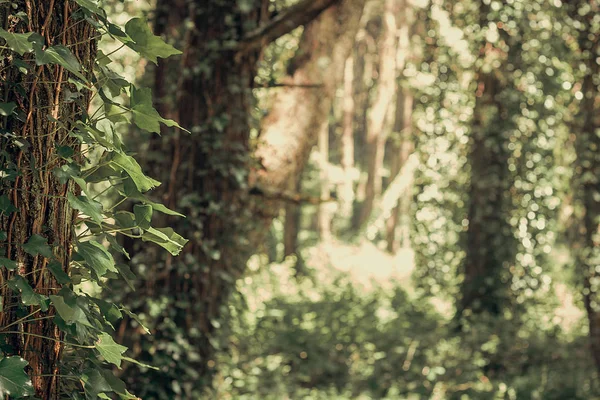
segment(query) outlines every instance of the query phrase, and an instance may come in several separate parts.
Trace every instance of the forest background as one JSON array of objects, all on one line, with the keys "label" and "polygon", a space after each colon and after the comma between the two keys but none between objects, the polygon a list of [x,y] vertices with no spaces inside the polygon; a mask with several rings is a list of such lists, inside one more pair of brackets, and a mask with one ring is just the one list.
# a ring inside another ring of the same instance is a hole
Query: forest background
[{"label": "forest background", "polygon": [[600,317],[597,291],[600,283],[600,94],[600,2],[594,0],[159,0],[149,3],[127,0],[0,0],[0,352],[0,395],[4,398],[91,399],[591,399],[600,398]]}]

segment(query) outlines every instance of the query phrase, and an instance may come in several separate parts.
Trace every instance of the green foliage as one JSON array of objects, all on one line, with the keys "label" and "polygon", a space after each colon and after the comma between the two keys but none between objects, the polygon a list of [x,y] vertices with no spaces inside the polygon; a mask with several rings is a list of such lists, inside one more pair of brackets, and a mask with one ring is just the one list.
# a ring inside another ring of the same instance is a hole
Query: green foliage
[{"label": "green foliage", "polygon": [[[63,334],[66,354],[57,377],[63,395],[80,400],[82,391],[87,399],[107,398],[135,399],[109,369],[111,364],[121,368],[122,360],[137,363],[124,355],[128,348],[115,342],[111,335],[122,311],[131,314],[117,305],[83,293],[78,284],[88,281],[103,286],[120,275],[128,281],[134,278],[128,267],[116,264],[114,254],[125,252],[116,239],[118,234],[157,243],[173,254],[178,254],[187,241],[169,228],[156,228],[151,226],[153,210],[180,216],[180,214],[150,200],[144,193],[161,183],[145,175],[137,161],[128,153],[117,134],[118,125],[132,120],[141,129],[159,133],[161,123],[171,127],[180,127],[176,122],[162,118],[152,105],[150,89],[137,88],[110,69],[111,54],[99,54],[92,64],[94,70],[86,70],[68,45],[47,46],[40,32],[13,32],[14,26],[4,26],[0,31],[3,68],[14,68],[22,77],[33,72],[33,66],[60,66],[69,72],[69,82],[63,85],[64,103],[77,102],[93,93],[100,103],[88,115],[87,110],[75,120],[54,121],[63,136],[76,138],[85,148],[57,143],[48,166],[60,184],[65,185],[63,200],[78,212],[73,231],[78,233],[70,240],[75,247],[69,267],[58,261],[57,255],[67,250],[48,240],[51,236],[36,234],[20,245],[28,255],[45,259],[46,267],[62,288],[47,297],[39,293],[17,266],[17,262],[7,257],[0,257],[0,267],[14,274],[6,284],[21,301],[17,313],[19,320],[0,328],[4,344],[2,350],[5,355],[0,361],[0,395],[18,398],[34,394],[31,381],[25,372],[27,361],[17,356],[7,356],[11,351],[7,339],[18,330],[14,325],[35,324],[37,320],[51,318]],[[182,53],[152,34],[145,20],[135,18],[126,23],[124,31],[109,21],[105,12],[94,0],[75,0],[83,8],[72,16],[71,24],[92,24],[98,35],[108,40],[117,40],[155,63],[158,59]],[[6,149],[17,146],[28,159],[29,144],[19,140],[17,133],[3,130],[12,121],[22,121],[23,111],[16,102],[0,103],[2,138],[2,163],[0,169],[4,182],[15,182],[15,178],[27,172],[19,170],[18,163]],[[10,3],[0,2],[2,18],[9,17],[24,27],[24,13],[19,13],[20,4],[6,8]],[[20,211],[5,193],[0,198],[0,216],[6,217]],[[92,196],[91,185],[103,185],[110,196]],[[132,200],[136,202],[131,213],[116,210],[117,206]],[[54,346],[53,338],[41,337],[48,346]],[[20,81],[10,83],[19,90]],[[2,232],[1,241],[7,240],[6,232]],[[79,190],[70,191],[73,182]],[[57,314],[46,314],[51,307]]]},{"label": "green foliage", "polygon": [[0,360],[0,395],[5,396],[11,395],[9,396],[19,397],[28,396],[33,394],[33,388],[31,384],[30,379],[24,371],[24,367],[27,365],[27,361],[17,356],[12,357],[5,357]]}]

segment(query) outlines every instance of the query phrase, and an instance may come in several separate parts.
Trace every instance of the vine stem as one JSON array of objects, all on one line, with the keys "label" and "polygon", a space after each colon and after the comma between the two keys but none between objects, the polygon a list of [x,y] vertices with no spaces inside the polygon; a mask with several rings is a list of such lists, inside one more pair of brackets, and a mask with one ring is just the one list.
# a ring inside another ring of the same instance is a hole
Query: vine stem
[{"label": "vine stem", "polygon": [[15,331],[5,331],[0,333],[5,334],[11,334],[26,335],[43,339],[45,339],[53,341],[70,346],[79,348],[94,349],[97,347],[95,346],[85,345],[81,345],[64,341],[46,336],[42,335],[35,334],[27,332]]}]

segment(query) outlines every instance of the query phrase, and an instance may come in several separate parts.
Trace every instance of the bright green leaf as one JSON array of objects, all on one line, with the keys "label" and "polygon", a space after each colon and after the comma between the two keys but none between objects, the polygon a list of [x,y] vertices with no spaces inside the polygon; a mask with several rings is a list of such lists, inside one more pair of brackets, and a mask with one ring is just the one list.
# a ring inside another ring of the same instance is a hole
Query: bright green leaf
[{"label": "bright green leaf", "polygon": [[90,217],[99,224],[103,222],[102,206],[99,202],[95,201],[83,196],[75,196],[70,193],[67,196],[69,202],[72,208],[80,211],[84,214]]},{"label": "bright green leaf", "polygon": [[172,55],[177,55],[183,53],[165,42],[159,36],[155,36],[152,32],[146,21],[140,18],[132,18],[125,26],[125,31],[133,42],[126,44],[144,57],[156,64],[157,64],[157,57],[166,58]]},{"label": "bright green leaf", "polygon": [[152,96],[151,89],[147,88],[138,89],[132,85],[131,88],[131,109],[133,116],[133,122],[141,129],[151,132],[160,133],[160,122],[170,127],[176,127],[183,130],[176,121],[168,119],[162,118],[152,105]]},{"label": "bright green leaf", "polygon": [[22,55],[33,50],[32,44],[29,39],[33,32],[21,33],[12,33],[0,28],[0,37],[4,39],[9,47],[18,54]]},{"label": "bright green leaf", "polygon": [[55,45],[44,50],[40,47],[36,49],[36,65],[54,64],[62,66],[70,72],[84,81],[88,80],[81,72],[81,67],[78,61],[68,48],[62,45]]},{"label": "bright green leaf", "polygon": [[153,208],[149,205],[145,205],[135,204],[134,209],[135,220],[138,226],[143,229],[147,229],[150,228],[151,219],[152,219]]},{"label": "bright green leaf", "polygon": [[96,1],[92,0],[75,0],[77,4],[91,12],[102,16],[104,13],[98,6]]},{"label": "bright green leaf", "polygon": [[49,296],[58,314],[66,324],[70,325],[76,323],[80,323],[87,326],[91,326],[91,325],[84,312],[76,303],[76,296],[69,288],[63,288],[58,295],[51,295]]},{"label": "bright green leaf", "polygon": [[145,192],[159,185],[161,183],[144,175],[140,166],[135,159],[122,153],[116,152],[112,160],[112,163],[120,168],[131,177],[131,178],[140,192]]},{"label": "bright green leaf", "polygon": [[127,347],[118,344],[113,340],[111,336],[104,332],[99,335],[98,341],[96,343],[96,348],[106,361],[115,365],[120,368],[121,362],[123,358],[122,354],[127,350]]},{"label": "bright green leaf", "polygon": [[21,295],[21,299],[24,305],[31,306],[41,306],[43,311],[47,310],[46,297],[40,294],[36,293],[26,280],[21,276],[17,275],[12,278],[9,282],[9,286],[14,290],[19,291]]},{"label": "bright green leaf", "polygon": [[169,251],[172,255],[176,256],[180,253],[183,247],[188,241],[178,234],[171,228],[149,228],[142,236],[142,241],[148,241],[153,242],[159,245]]},{"label": "bright green leaf", "polygon": [[111,254],[100,244],[94,241],[89,241],[85,242],[80,242],[77,247],[77,252],[85,261],[88,267],[95,271],[98,276],[102,276],[106,274],[107,271],[117,272],[114,260]]},{"label": "bright green leaf", "polygon": [[5,397],[10,395],[15,398],[26,396],[34,394],[34,390],[30,379],[24,370],[28,363],[22,358],[18,356],[13,356],[11,357],[7,357],[0,360],[0,396]]}]

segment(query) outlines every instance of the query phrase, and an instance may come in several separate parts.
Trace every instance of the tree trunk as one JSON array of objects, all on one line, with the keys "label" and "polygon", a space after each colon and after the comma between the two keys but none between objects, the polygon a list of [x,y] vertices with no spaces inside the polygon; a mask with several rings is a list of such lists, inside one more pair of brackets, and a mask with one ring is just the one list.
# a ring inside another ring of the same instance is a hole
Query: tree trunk
[{"label": "tree trunk", "polygon": [[389,108],[394,96],[396,85],[396,34],[397,29],[396,22],[397,0],[386,0],[383,21],[383,30],[379,48],[379,76],[377,94],[375,102],[369,113],[367,124],[366,146],[367,150],[367,170],[368,176],[365,191],[365,198],[360,209],[360,215],[357,228],[365,224],[369,218],[373,209],[376,198],[381,194],[382,186],[382,179],[381,172],[383,165],[384,150],[387,137],[384,127]]},{"label": "tree trunk", "polygon": [[[328,198],[330,194],[329,175],[329,125],[326,121],[320,129],[318,140],[318,149],[320,161],[320,197],[324,199]],[[318,231],[320,240],[325,242],[329,240],[331,236],[331,217],[330,208],[328,203],[320,203],[318,209]]]},{"label": "tree trunk", "polygon": [[[290,202],[285,203],[284,239],[284,258],[295,254],[299,256],[298,251],[298,235],[300,230],[301,216],[301,205]],[[300,173],[292,182],[289,189],[293,193],[301,193],[302,184],[302,177]]]},{"label": "tree trunk", "polygon": [[[388,181],[392,182],[403,166],[414,149],[414,145],[412,125],[412,116],[414,99],[411,89],[399,83],[397,90],[394,129],[393,129],[395,137],[389,141],[390,151],[390,177]],[[400,11],[398,16],[399,36],[399,41],[397,59],[397,68],[401,77],[408,60],[415,62],[417,51],[412,41],[412,37],[415,30],[415,14],[408,0],[401,0]],[[390,218],[386,222],[386,232],[387,250],[391,253],[396,253],[400,243],[396,238],[401,215],[408,216],[412,197],[412,188],[409,188],[392,211]],[[402,224],[403,231],[402,240],[402,246],[406,247],[408,240],[408,224]],[[400,79],[400,83],[404,83],[404,79]]]},{"label": "tree trunk", "polygon": [[600,49],[599,39],[589,40],[593,35],[591,31],[592,19],[600,10],[599,5],[593,5],[586,15],[582,16],[578,12],[579,7],[587,2],[574,2],[572,15],[581,22],[585,29],[580,32],[579,45],[583,53],[588,55],[581,59],[587,66],[581,89],[583,97],[579,106],[576,120],[580,125],[576,126],[576,142],[577,160],[574,177],[577,184],[575,188],[575,200],[581,208],[583,214],[576,223],[578,227],[575,242],[573,246],[579,271],[583,277],[584,288],[583,292],[584,304],[588,315],[590,343],[593,357],[599,374],[600,374],[600,288],[598,284],[600,277],[597,265],[600,258],[600,201],[598,197],[598,191],[600,179],[600,137],[597,133],[600,128],[600,119],[597,112],[600,101],[598,94],[599,88],[597,80],[600,75],[600,65],[594,60]]},{"label": "tree trunk", "polygon": [[[29,364],[29,370],[36,396],[44,400],[59,398],[59,365],[63,347],[59,341],[64,337],[52,319],[43,319],[31,324],[14,324],[25,313],[36,319],[42,316],[33,306],[26,307],[5,283],[16,275],[23,277],[35,292],[46,296],[57,293],[61,287],[46,267],[49,260],[41,255],[31,256],[22,247],[34,234],[46,238],[56,259],[67,273],[74,239],[73,224],[75,215],[66,199],[67,193],[77,194],[78,190],[71,183],[61,184],[51,170],[62,162],[56,151],[57,145],[70,146],[77,153],[79,149],[78,141],[69,135],[71,129],[87,110],[89,94],[79,102],[65,103],[65,92],[68,86],[74,93],[76,88],[67,83],[72,75],[58,65],[36,66],[28,53],[23,57],[31,72],[25,76],[15,67],[10,67],[10,59],[6,58],[0,64],[0,82],[15,82],[19,85],[0,85],[0,102],[14,102],[25,117],[21,120],[12,118],[0,120],[0,129],[12,132],[28,145],[19,147],[6,135],[0,136],[0,147],[5,154],[0,158],[3,168],[12,160],[21,174],[14,178],[1,178],[0,190],[19,211],[0,214],[0,231],[6,232],[6,242],[2,244],[3,256],[17,262],[17,271],[1,270],[3,311],[0,315],[0,327],[14,326],[14,330],[22,330],[23,334],[5,335],[13,354],[22,356]],[[91,71],[96,52],[95,33],[88,23],[75,23],[71,16],[80,8],[74,1],[57,0],[49,2],[28,0],[19,3],[10,13],[24,12],[28,17],[28,26],[15,17],[7,15],[8,7],[0,7],[0,23],[3,29],[17,33],[32,31],[39,33],[44,37],[47,45],[67,45],[86,71]],[[56,312],[52,307],[43,316],[53,316]]]},{"label": "tree trunk", "polygon": [[[413,97],[409,90],[403,88],[399,90],[396,109],[396,119],[394,131],[400,133],[398,138],[391,142],[390,181],[393,181],[407,161],[414,148],[412,137],[412,123]],[[387,250],[391,253],[396,253],[399,243],[396,237],[396,232],[399,225],[401,215],[408,215],[410,204],[412,198],[411,193],[410,187],[400,199],[392,211],[391,216],[386,223]],[[407,243],[407,238],[405,234],[402,239],[403,243]]]},{"label": "tree trunk", "polygon": [[341,164],[344,175],[342,184],[340,186],[340,216],[345,219],[350,217],[352,212],[352,206],[354,199],[354,193],[352,171],[354,168],[354,122],[355,106],[353,89],[354,73],[354,61],[351,56],[346,60],[344,74],[343,114],[341,148]]},{"label": "tree trunk", "polygon": [[[144,398],[171,399],[203,398],[212,381],[212,376],[218,367],[214,351],[229,296],[237,279],[244,273],[247,260],[266,236],[272,217],[278,214],[281,204],[258,196],[263,193],[256,185],[256,175],[271,176],[262,169],[249,180],[249,173],[255,165],[250,144],[250,112],[254,99],[252,93],[257,61],[262,49],[284,25],[286,32],[318,15],[316,5],[321,11],[336,0],[302,1],[292,7],[293,13],[282,12],[277,17],[270,14],[268,0],[255,1],[250,10],[241,10],[235,2],[192,0],[184,14],[190,15],[193,27],[184,33],[182,64],[174,68],[177,74],[170,73],[166,84],[157,78],[156,84],[167,88],[176,85],[178,89],[171,110],[181,124],[193,133],[177,135],[172,141],[152,137],[149,148],[160,151],[152,162],[154,174],[164,183],[158,192],[168,206],[186,215],[186,219],[168,220],[167,224],[190,241],[179,258],[163,257],[161,252],[146,245],[132,251],[134,263],[146,271],[148,282],[136,292],[136,297],[147,300],[128,299],[135,309],[149,321],[153,331],[153,336],[140,336],[134,321],[128,335],[139,351],[138,358],[151,364],[164,365],[160,371],[148,371],[144,376],[126,371],[128,383]],[[285,191],[290,179],[301,171],[303,162],[291,168],[269,171],[278,183],[272,187]],[[294,154],[281,140],[289,136],[275,136],[272,150],[279,156]],[[328,11],[306,27],[305,32],[312,32],[324,18],[331,26],[332,14]],[[310,131],[300,130],[295,137],[288,131],[290,140],[303,141]],[[170,108],[168,95],[161,103]],[[292,90],[312,92],[314,88]],[[257,38],[259,31],[264,33],[263,39]],[[149,297],[157,299],[155,303],[148,302]],[[301,14],[303,5],[307,14]]]}]

